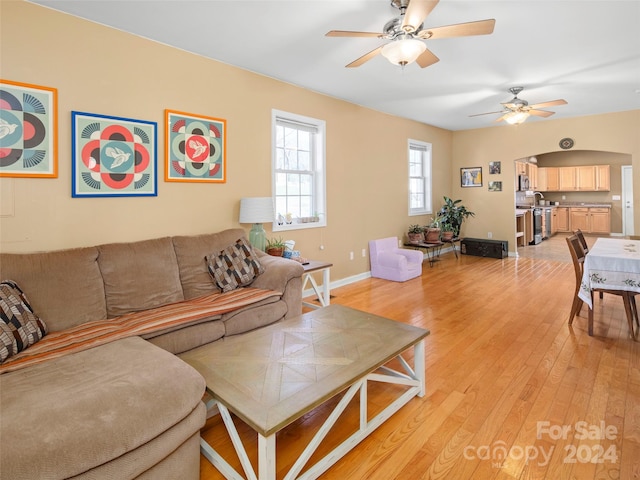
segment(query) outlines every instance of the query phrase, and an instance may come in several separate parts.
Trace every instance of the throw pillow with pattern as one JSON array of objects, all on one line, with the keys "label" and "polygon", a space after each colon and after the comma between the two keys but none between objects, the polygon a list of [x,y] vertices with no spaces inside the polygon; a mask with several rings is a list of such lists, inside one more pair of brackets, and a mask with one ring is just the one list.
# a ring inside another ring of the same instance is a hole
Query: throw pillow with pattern
[{"label": "throw pillow with pattern", "polygon": [[15,282],[8,280],[0,283],[0,363],[39,341],[47,332],[46,324],[34,313],[24,293]]},{"label": "throw pillow with pattern", "polygon": [[264,272],[264,268],[255,254],[252,247],[244,238],[240,238],[236,242],[217,253],[205,258],[208,268],[210,274],[219,288],[224,292],[228,292],[237,288],[250,285],[256,277]]}]

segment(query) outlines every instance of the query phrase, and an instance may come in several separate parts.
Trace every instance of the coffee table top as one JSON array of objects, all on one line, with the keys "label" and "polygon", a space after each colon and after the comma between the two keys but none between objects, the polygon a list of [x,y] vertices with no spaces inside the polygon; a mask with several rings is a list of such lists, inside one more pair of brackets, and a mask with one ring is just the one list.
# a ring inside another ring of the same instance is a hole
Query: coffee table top
[{"label": "coffee table top", "polygon": [[242,419],[256,431],[264,436],[271,435],[348,387],[358,379],[378,368],[427,336],[430,331],[339,305],[332,305],[245,334],[228,337],[179,355],[185,361],[198,370],[205,379],[209,393]]}]

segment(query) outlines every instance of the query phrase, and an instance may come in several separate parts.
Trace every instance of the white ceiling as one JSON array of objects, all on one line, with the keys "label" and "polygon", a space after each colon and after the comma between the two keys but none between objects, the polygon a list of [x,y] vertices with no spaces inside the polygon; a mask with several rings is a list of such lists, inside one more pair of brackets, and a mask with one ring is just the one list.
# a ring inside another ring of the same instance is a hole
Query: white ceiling
[{"label": "white ceiling", "polygon": [[381,32],[385,23],[400,13],[386,0],[181,0],[93,1],[31,0],[36,3],[287,82],[370,108],[451,130],[459,130],[495,126],[498,114],[469,118],[473,114],[498,111],[513,96],[506,90],[514,85],[526,87],[519,96],[531,104],[564,98],[569,104],[550,108],[557,113],[548,119],[530,117],[527,122],[640,109],[640,0],[441,0],[425,21],[425,27],[434,27],[492,18],[497,20],[493,35],[427,40],[427,46],[441,61],[423,70],[413,63],[403,69],[378,56],[358,68],[344,68],[347,64],[385,42],[376,38],[330,38],[324,36],[329,29]]}]

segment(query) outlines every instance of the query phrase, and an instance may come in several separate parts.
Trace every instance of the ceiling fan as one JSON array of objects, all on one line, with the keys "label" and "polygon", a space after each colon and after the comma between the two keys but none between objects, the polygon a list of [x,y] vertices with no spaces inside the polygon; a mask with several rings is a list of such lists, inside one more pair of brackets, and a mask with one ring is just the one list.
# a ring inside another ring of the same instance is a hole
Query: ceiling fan
[{"label": "ceiling fan", "polygon": [[427,67],[439,61],[438,57],[428,50],[423,40],[489,34],[493,32],[495,20],[491,19],[432,28],[424,28],[423,22],[440,0],[391,0],[391,5],[399,9],[400,15],[387,22],[383,28],[383,33],[333,30],[325,34],[330,37],[374,37],[391,41],[367,53],[345,66],[350,68],[357,67],[379,54],[383,55],[392,63],[403,66],[416,61],[421,68]]},{"label": "ceiling fan", "polygon": [[554,114],[554,112],[539,109],[544,108],[567,104],[567,100],[561,99],[539,103],[531,105],[525,100],[518,98],[518,94],[523,90],[523,87],[513,87],[507,90],[515,96],[508,102],[501,103],[504,108],[500,111],[470,115],[470,117],[492,114],[502,113],[502,116],[495,121],[506,121],[511,124],[518,124],[522,123],[531,115],[543,117],[548,117]]}]

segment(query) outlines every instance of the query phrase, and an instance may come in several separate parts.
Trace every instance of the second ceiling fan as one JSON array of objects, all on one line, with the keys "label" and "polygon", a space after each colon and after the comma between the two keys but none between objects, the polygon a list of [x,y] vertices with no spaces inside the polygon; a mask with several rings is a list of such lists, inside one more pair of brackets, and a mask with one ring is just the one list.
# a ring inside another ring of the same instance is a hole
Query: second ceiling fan
[{"label": "second ceiling fan", "polygon": [[424,40],[490,34],[494,31],[495,19],[491,19],[432,28],[424,28],[423,22],[440,0],[391,0],[391,5],[400,10],[400,16],[394,18],[385,24],[382,32],[366,32],[333,30],[328,32],[325,36],[334,37],[373,37],[392,41],[387,44],[380,46],[348,64],[349,68],[358,67],[380,53],[392,63],[403,66],[415,61],[420,67],[425,68],[439,61],[439,58],[426,48]]},{"label": "second ceiling fan", "polygon": [[548,117],[556,113],[540,109],[567,104],[567,100],[559,99],[530,105],[527,101],[519,98],[518,95],[523,89],[521,86],[517,87],[511,87],[508,91],[514,95],[514,98],[507,102],[502,103],[503,110],[478,114],[470,115],[471,117],[494,114],[503,114],[495,122],[505,121],[511,124],[518,124],[523,122],[531,115],[542,117]]}]

